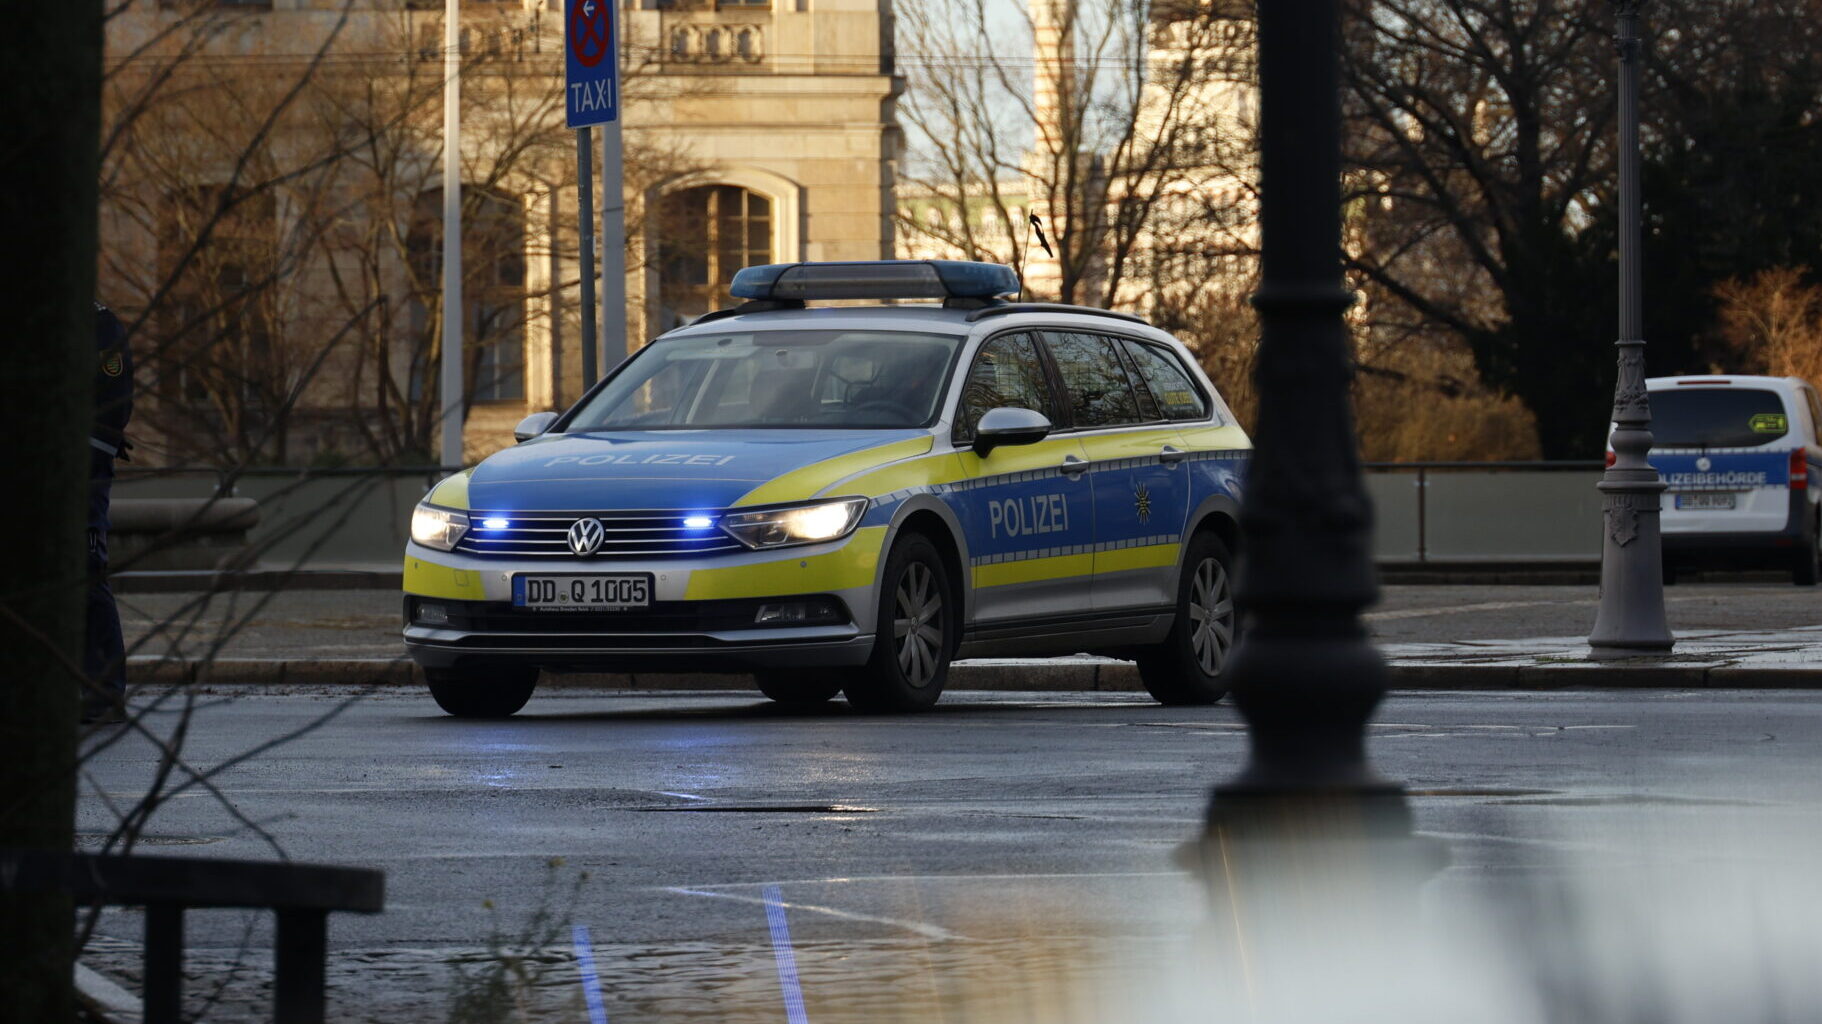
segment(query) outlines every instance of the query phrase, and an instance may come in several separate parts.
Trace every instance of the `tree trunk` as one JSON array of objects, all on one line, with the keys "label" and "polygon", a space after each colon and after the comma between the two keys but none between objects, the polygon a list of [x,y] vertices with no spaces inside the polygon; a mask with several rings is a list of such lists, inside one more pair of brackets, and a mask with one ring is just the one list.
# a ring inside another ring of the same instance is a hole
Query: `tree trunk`
[{"label": "tree trunk", "polygon": [[[0,109],[8,110],[10,143],[0,149],[0,218],[13,242],[0,248],[0,307],[9,311],[8,340],[0,346],[0,438],[4,438],[3,476],[13,496],[3,517],[6,559],[0,581],[0,762],[0,847],[69,851],[73,848],[75,739],[79,685],[66,666],[80,665],[86,588],[85,521],[93,374],[97,357],[93,336],[102,18],[98,0],[40,4],[10,20],[9,59],[0,75]],[[68,896],[32,893],[0,896],[0,984],[11,1020],[70,1021],[73,920]]]}]

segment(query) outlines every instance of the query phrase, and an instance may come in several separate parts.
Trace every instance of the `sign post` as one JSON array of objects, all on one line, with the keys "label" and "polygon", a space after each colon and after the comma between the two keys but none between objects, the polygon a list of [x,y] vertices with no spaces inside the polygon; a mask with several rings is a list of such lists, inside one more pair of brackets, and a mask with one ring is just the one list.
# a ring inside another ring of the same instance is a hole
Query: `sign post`
[{"label": "sign post", "polygon": [[[566,58],[565,92],[567,125],[577,130],[582,312],[581,324],[583,389],[592,385],[597,377],[593,187],[591,127],[602,124],[618,143],[619,120],[618,17],[614,0],[565,0]],[[618,307],[618,315],[624,319],[623,241],[613,235],[603,238],[604,315]],[[611,166],[604,162],[602,214],[605,221],[611,213],[616,222],[621,218],[621,171],[616,158]],[[617,156],[618,146],[603,146]]]}]

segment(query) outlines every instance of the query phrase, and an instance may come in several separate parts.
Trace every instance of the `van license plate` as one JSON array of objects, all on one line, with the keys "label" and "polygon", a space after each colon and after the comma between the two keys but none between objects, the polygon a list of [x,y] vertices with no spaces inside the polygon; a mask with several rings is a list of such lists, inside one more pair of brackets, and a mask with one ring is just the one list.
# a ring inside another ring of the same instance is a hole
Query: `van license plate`
[{"label": "van license plate", "polygon": [[516,607],[534,610],[572,611],[619,610],[650,607],[652,578],[649,574],[572,576],[514,575],[512,582],[512,603]]},{"label": "van license plate", "polygon": [[1735,495],[1731,493],[1685,493],[1676,495],[1676,508],[1692,510],[1726,510],[1735,508]]}]

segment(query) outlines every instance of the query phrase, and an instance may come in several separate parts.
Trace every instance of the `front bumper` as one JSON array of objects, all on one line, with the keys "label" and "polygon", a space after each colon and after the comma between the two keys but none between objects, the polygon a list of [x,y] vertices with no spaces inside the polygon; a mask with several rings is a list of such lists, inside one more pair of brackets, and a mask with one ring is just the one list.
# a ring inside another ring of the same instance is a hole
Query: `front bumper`
[{"label": "front bumper", "polygon": [[[404,638],[408,653],[420,666],[441,668],[502,664],[532,664],[553,670],[742,672],[760,668],[850,666],[864,663],[872,651],[873,635],[858,628],[844,603],[830,595],[801,595],[781,598],[688,602],[659,602],[649,609],[623,612],[551,613],[520,610],[504,602],[466,602],[406,596]],[[826,609],[811,625],[752,626],[759,606],[796,601]],[[434,607],[438,624],[427,624],[425,606]]]},{"label": "front bumper", "polygon": [[[872,651],[879,561],[886,528],[865,526],[841,541],[766,552],[656,560],[494,558],[436,551],[408,544],[405,562],[405,647],[417,664],[437,668],[499,664],[535,665],[552,670],[742,672],[763,668],[836,667],[864,664]],[[511,606],[512,577],[518,573],[635,572],[652,574],[652,608],[636,612],[558,613],[520,611]],[[795,600],[831,600],[840,613],[799,625],[755,626],[755,610],[759,604]],[[449,613],[446,621],[427,622],[413,611],[417,601],[436,602]]]}]

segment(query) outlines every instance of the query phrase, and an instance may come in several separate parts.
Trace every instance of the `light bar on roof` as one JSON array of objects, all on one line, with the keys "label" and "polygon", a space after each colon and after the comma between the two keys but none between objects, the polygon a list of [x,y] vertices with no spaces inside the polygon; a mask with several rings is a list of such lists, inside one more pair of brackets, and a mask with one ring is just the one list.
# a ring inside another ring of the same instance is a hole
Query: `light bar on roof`
[{"label": "light bar on roof", "polygon": [[989,299],[1019,291],[1018,277],[1009,265],[943,260],[915,261],[896,260],[776,264],[748,267],[737,272],[729,290],[733,297],[756,300],[835,300],[839,299],[964,298]]}]

